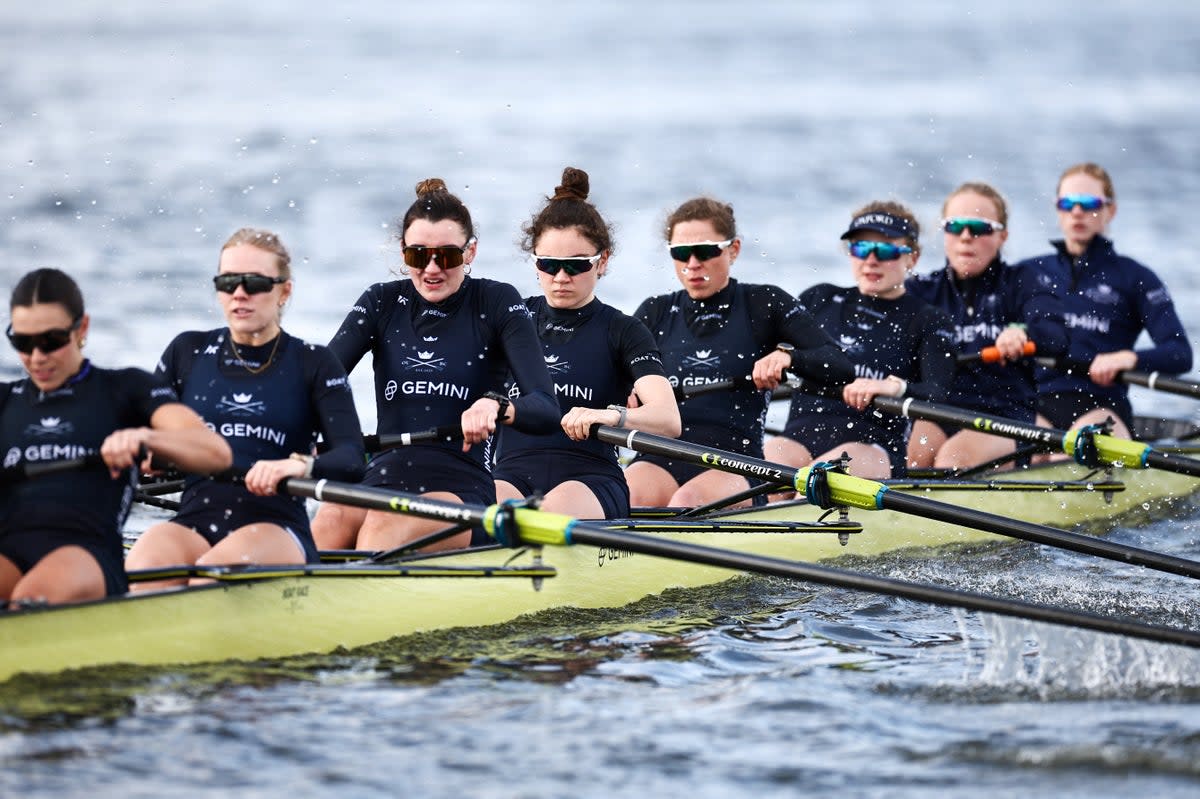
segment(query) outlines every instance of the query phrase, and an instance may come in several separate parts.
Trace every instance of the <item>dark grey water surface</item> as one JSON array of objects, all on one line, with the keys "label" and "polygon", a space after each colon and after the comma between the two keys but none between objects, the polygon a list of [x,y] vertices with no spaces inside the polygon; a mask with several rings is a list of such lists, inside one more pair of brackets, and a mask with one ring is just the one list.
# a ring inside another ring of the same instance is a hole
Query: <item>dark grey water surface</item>
[{"label": "dark grey water surface", "polygon": [[[535,291],[532,271],[515,247],[519,226],[570,163],[591,172],[594,202],[617,224],[618,254],[600,295],[625,310],[674,284],[658,231],[669,207],[700,191],[732,201],[748,244],[737,275],[798,291],[820,280],[849,280],[836,240],[853,207],[875,197],[905,200],[932,230],[944,194],[966,179],[993,181],[1011,200],[1010,259],[1040,253],[1056,232],[1050,203],[1059,171],[1076,160],[1099,160],[1114,174],[1120,205],[1112,233],[1120,249],[1152,265],[1169,283],[1195,333],[1195,252],[1200,6],[1187,2],[822,3],[790,2],[437,3],[127,2],[104,5],[81,1],[0,7],[0,286],[34,266],[61,265],[81,279],[95,320],[88,350],[100,364],[150,366],[178,330],[220,324],[207,279],[225,236],[244,223],[277,228],[296,257],[297,293],[285,323],[294,334],[324,342],[362,289],[399,264],[388,226],[408,206],[416,180],[438,174],[470,204],[481,232],[478,271]],[[928,795],[1193,795],[1200,786],[1200,659],[1179,651],[778,581],[747,579],[709,591],[670,594],[618,612],[563,612],[510,627],[395,642],[351,654],[262,665],[159,671],[102,670],[0,686],[0,796],[327,795],[533,796]],[[857,565],[877,572],[1200,628],[1200,592],[1188,582],[1022,546],[945,559],[894,558]],[[1120,540],[1200,558],[1195,513],[1117,534]],[[1188,417],[1193,402],[1137,393],[1136,407]],[[374,427],[369,373],[353,376],[365,427]],[[940,266],[940,237],[927,235],[924,268]],[[0,377],[18,374],[12,354],[0,357]]]}]

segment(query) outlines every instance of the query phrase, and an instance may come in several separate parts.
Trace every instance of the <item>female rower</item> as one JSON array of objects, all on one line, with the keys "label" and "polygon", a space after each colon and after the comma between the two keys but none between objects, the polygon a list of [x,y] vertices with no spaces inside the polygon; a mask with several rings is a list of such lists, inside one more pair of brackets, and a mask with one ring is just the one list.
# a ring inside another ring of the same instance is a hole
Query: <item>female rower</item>
[{"label": "female rower", "polygon": [[[561,429],[549,435],[534,436],[509,428],[500,438],[498,460],[493,471],[498,499],[509,499],[544,492],[541,508],[585,518],[613,518],[629,514],[629,490],[613,447],[588,438],[592,424],[625,427],[675,438],[680,432],[680,416],[671,385],[666,378],[657,345],[644,324],[595,298],[596,283],[606,274],[613,247],[610,226],[588,200],[588,173],[568,167],[550,200],[524,227],[523,248],[531,255],[543,296],[527,298],[558,397]],[[631,390],[637,392],[638,407],[624,407]]]},{"label": "female rower", "polygon": [[839,341],[853,364],[857,378],[840,391],[837,399],[798,392],[794,394],[784,435],[767,440],[767,458],[799,467],[818,461],[832,460],[844,453],[850,455],[849,473],[869,479],[884,479],[905,473],[908,420],[871,410],[870,405],[875,396],[940,398],[953,377],[954,361],[948,318],[905,291],[905,280],[915,267],[920,254],[918,222],[910,210],[898,202],[875,201],[857,210],[841,239],[845,242],[856,286],[842,288],[824,283],[805,290],[799,297],[801,306],[813,315],[824,332]]},{"label": "female rower", "polygon": [[[1096,163],[1081,163],[1064,170],[1058,182],[1056,206],[1063,239],[1052,242],[1055,252],[1025,262],[1049,274],[1063,292],[1070,360],[1089,363],[1087,376],[1040,369],[1038,380],[1038,422],[1063,429],[1104,422],[1107,418],[1116,417],[1112,434],[1129,438],[1133,417],[1127,386],[1117,381],[1119,372],[1136,368],[1144,372],[1183,373],[1192,368],[1192,349],[1168,290],[1153,271],[1133,259],[1116,254],[1112,241],[1103,235],[1118,210],[1111,176]],[[1148,332],[1154,346],[1133,350],[1141,331]]]},{"label": "female rower", "polygon": [[81,601],[124,593],[126,587],[121,529],[129,509],[138,474],[136,466],[145,456],[155,456],[188,471],[209,472],[228,468],[231,462],[230,446],[193,411],[178,401],[168,385],[139,369],[110,370],[94,366],[82,353],[91,323],[79,287],[71,277],[56,269],[38,269],[23,276],[12,292],[8,337],[29,377],[0,385],[0,432],[6,447],[5,467],[20,467],[99,454],[108,470],[79,470],[41,476],[0,486],[0,600],[59,603]]},{"label": "female rower", "polygon": [[[821,384],[841,385],[854,379],[852,363],[789,294],[774,285],[742,284],[729,276],[741,248],[732,206],[701,196],[685,202],[669,215],[664,232],[682,290],[646,299],[635,312],[659,343],[669,380],[683,390],[708,383],[734,381],[731,390],[699,394],[681,403],[684,440],[761,457],[764,421],[769,393],[781,383],[785,369]],[[746,478],[654,455],[641,454],[626,470],[633,505],[691,506],[712,501],[747,489]]]},{"label": "female rower", "polygon": [[[531,434],[549,433],[558,427],[559,414],[552,384],[529,311],[512,285],[468,275],[478,248],[470,213],[440,178],[432,178],[416,184],[417,197],[399,225],[403,259],[413,278],[372,285],[358,300],[329,345],[349,372],[367,352],[373,353],[379,435],[460,425],[463,443],[425,443],[394,449],[373,457],[364,483],[447,501],[489,504],[495,502],[495,487],[487,466],[490,438],[501,423]],[[440,524],[408,516],[323,503],[313,523],[321,548],[386,549],[404,544],[437,529]],[[437,542],[443,548],[469,545],[474,537],[468,531]],[[499,392],[510,374],[521,395],[512,400]],[[476,531],[474,544],[487,541],[481,531]]]},{"label": "female rower", "polygon": [[[1001,194],[987,183],[967,182],[955,189],[941,206],[946,266],[936,272],[909,278],[908,287],[912,293],[947,313],[952,321],[956,346],[961,355],[978,355],[985,347],[995,347],[1002,359],[994,364],[975,359],[960,365],[945,401],[952,405],[1030,423],[1035,420],[1036,386],[1032,361],[1022,358],[1026,344],[1032,341],[1038,354],[1057,355],[1066,351],[1062,298],[1047,274],[1027,266],[1011,266],[1004,262],[1000,250],[1007,237],[1007,205]],[[966,468],[1006,457],[1016,450],[1015,440],[922,420],[914,423],[908,451],[911,463],[916,467]]]},{"label": "female rower", "polygon": [[[346,375],[339,362],[325,347],[308,344],[282,331],[280,315],[293,290],[289,253],[277,236],[262,229],[244,228],[234,233],[222,247],[214,286],[227,326],[208,331],[180,333],[165,350],[157,371],[171,383],[181,398],[232,444],[235,467],[245,471],[244,484],[190,476],[185,486],[178,514],[169,521],[153,525],[140,536],[125,561],[128,569],[155,568],[175,564],[298,564],[318,562],[304,498],[277,494],[278,482],[288,477],[312,477],[355,482],[362,478],[364,457],[361,430]],[[166,587],[186,580],[135,583],[135,590]],[[318,435],[324,439],[324,452],[314,458],[310,453]]]}]

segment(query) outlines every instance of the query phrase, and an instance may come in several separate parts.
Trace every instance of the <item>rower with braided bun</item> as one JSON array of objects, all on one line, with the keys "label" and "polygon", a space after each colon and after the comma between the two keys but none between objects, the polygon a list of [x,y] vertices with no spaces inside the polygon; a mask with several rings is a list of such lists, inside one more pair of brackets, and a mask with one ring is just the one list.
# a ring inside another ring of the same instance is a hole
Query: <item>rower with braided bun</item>
[{"label": "rower with braided bun", "polygon": [[[454,502],[495,503],[495,488],[488,468],[492,437],[502,424],[532,434],[548,433],[557,428],[559,413],[530,312],[512,285],[469,274],[478,250],[470,212],[439,177],[417,183],[416,198],[398,225],[406,278],[375,284],[361,295],[328,345],[349,373],[369,351],[373,357],[379,435],[391,435],[460,425],[463,442],[436,441],[390,450],[374,456],[368,466],[364,484]],[[314,533],[321,548],[388,549],[412,541],[438,528],[438,522],[324,502],[313,521]],[[450,548],[488,541],[481,529],[439,540],[437,548]],[[520,395],[510,400],[503,392],[506,376],[519,388]]]},{"label": "rower with braided bun", "polygon": [[[547,435],[529,435],[510,428],[502,433],[494,475],[499,499],[509,499],[544,492],[541,508],[585,518],[615,518],[629,514],[629,492],[614,447],[588,438],[592,424],[627,427],[674,438],[680,431],[679,412],[654,339],[643,323],[602,302],[594,295],[599,280],[608,273],[614,246],[610,226],[589,200],[589,178],[585,171],[567,166],[554,194],[523,228],[522,248],[531,256],[543,296],[525,298],[534,320],[558,399],[561,429]],[[625,407],[631,391],[637,392],[638,407]],[[515,385],[509,393],[520,395]]]}]

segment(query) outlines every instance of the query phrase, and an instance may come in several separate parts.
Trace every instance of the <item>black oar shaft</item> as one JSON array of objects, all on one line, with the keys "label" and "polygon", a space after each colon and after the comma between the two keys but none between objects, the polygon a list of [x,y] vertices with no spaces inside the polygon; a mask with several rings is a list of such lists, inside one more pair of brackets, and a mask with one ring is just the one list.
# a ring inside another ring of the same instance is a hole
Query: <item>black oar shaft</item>
[{"label": "black oar shaft", "polygon": [[889,490],[880,495],[883,508],[1018,539],[1149,568],[1200,580],[1200,563],[1166,554],[1122,544],[1105,539],[1082,535],[963,507],[950,505],[926,498]]},{"label": "black oar shaft", "polygon": [[1154,373],[1130,372],[1120,372],[1120,378],[1123,382],[1166,392],[1200,399],[1200,383]]},{"label": "black oar shaft", "polygon": [[1185,456],[1155,451],[1150,451],[1145,457],[1146,464],[1151,467],[1195,477],[1200,477],[1200,460]]},{"label": "black oar shaft", "polygon": [[[1084,612],[898,580],[747,553],[687,543],[679,540],[606,529],[598,525],[535,511],[528,511],[532,534],[525,530],[522,521],[515,522],[515,537],[527,543],[571,543],[605,547],[727,569],[802,580],[854,590],[885,594],[924,602],[1134,637],[1146,640],[1200,648],[1200,632],[1111,618]],[[484,522],[490,509],[458,505],[375,489],[292,477],[281,482],[281,488],[291,494],[458,522]],[[546,521],[540,534],[533,520],[540,517]],[[559,531],[549,536],[552,527]]]},{"label": "black oar shaft", "polygon": [[918,601],[1122,635],[1158,642],[1200,647],[1200,632],[1111,618],[1084,612],[875,576],[857,572],[697,545],[580,525],[572,530],[571,537],[574,542],[773,576],[793,578],[841,588],[895,596]]},{"label": "black oar shaft", "polygon": [[[1142,386],[1154,390],[1196,398],[1200,398],[1200,383],[1172,376],[1162,375],[1157,372],[1148,373],[1134,370],[1122,370],[1117,373],[1116,381],[1126,384]],[[1037,357],[1034,362],[1042,366],[1086,378],[1090,370],[1090,362],[1071,359],[1063,357]]]},{"label": "black oar shaft", "polygon": [[874,407],[892,414],[924,419],[995,434],[1042,445],[1062,451],[1068,431],[1028,424],[921,401],[891,397],[878,396],[871,402]]},{"label": "black oar shaft", "polygon": [[[881,489],[875,495],[877,507],[981,530],[995,534],[1058,547],[1082,553],[1200,580],[1200,562],[1035,524],[886,489],[882,484],[875,484]],[[600,440],[651,454],[691,461],[707,467],[789,487],[804,488],[796,485],[801,470],[775,463],[636,431],[624,430],[600,426],[595,433]],[[865,485],[872,485],[871,481],[859,481]]]}]

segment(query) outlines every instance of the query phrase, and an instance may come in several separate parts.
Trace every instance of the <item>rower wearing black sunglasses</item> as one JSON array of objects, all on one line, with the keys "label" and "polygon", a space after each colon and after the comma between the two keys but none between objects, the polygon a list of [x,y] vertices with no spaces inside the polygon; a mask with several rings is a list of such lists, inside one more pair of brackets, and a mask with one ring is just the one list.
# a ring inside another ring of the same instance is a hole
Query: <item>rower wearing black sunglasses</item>
[{"label": "rower wearing black sunglasses", "polygon": [[[373,285],[362,294],[329,344],[349,372],[369,352],[373,354],[379,435],[408,433],[438,427],[461,426],[463,443],[431,442],[391,450],[372,457],[364,483],[449,501],[492,504],[496,491],[487,465],[491,439],[500,423],[534,434],[555,430],[559,416],[551,382],[530,315],[516,290],[508,284],[468,275],[478,249],[470,212],[439,178],[431,178],[416,185],[417,196],[398,226],[406,279]],[[439,523],[407,516],[323,503],[313,523],[321,548],[385,549],[398,546],[438,528]],[[474,536],[468,532],[438,542],[440,548],[468,545]],[[502,392],[505,377],[512,374],[521,395],[511,400]],[[476,531],[475,543],[488,540],[483,531]]]},{"label": "rower wearing black sunglasses", "polygon": [[799,295],[800,305],[813,315],[823,331],[838,341],[853,364],[857,378],[833,397],[794,392],[784,433],[766,441],[767,458],[797,467],[838,458],[844,452],[850,456],[849,473],[869,479],[885,479],[905,474],[908,420],[878,413],[869,407],[876,396],[940,399],[953,377],[954,362],[949,319],[906,291],[905,282],[920,257],[919,226],[910,209],[894,201],[875,201],[857,210],[842,238],[856,285],[845,287],[824,283],[808,288]]},{"label": "rower wearing black sunglasses", "polygon": [[[1038,421],[1063,429],[1098,423],[1113,415],[1117,420],[1113,434],[1128,438],[1133,416],[1127,385],[1116,380],[1119,371],[1136,369],[1148,373],[1178,374],[1191,370],[1193,361],[1191,345],[1167,288],[1152,270],[1131,258],[1117,254],[1111,240],[1104,235],[1118,210],[1112,177],[1098,164],[1082,163],[1067,168],[1059,178],[1055,208],[1063,238],[1052,242],[1054,252],[1025,262],[1047,274],[1063,290],[1070,361],[1091,364],[1086,374],[1040,369],[1038,376]],[[1153,345],[1134,348],[1143,330],[1148,333]]]},{"label": "rower wearing black sunglasses", "polygon": [[[150,526],[138,539],[125,561],[128,569],[156,568],[174,564],[300,564],[319,560],[303,498],[276,494],[279,481],[287,477],[314,477],[354,482],[362,477],[364,457],[361,430],[344,369],[328,349],[290,336],[281,327],[282,311],[293,290],[290,255],[277,235],[265,230],[242,228],[224,243],[213,282],[227,325],[210,331],[192,331],[179,334],[166,349],[157,368],[189,405],[232,444],[235,468],[246,473],[243,484],[191,476],[185,484],[179,512],[171,520]],[[135,590],[149,590],[186,582],[182,580],[135,583]],[[323,453],[315,457],[310,453],[319,435],[325,444]]]},{"label": "rower wearing black sunglasses", "polygon": [[90,323],[79,287],[67,274],[55,269],[39,269],[24,276],[13,289],[8,337],[29,376],[23,380],[0,384],[0,438],[6,446],[5,467],[15,469],[99,456],[107,469],[90,468],[43,475],[18,482],[0,482],[0,606],[4,600],[74,602],[123,593],[126,589],[121,531],[138,474],[137,460],[148,453],[190,470],[208,472],[227,468],[231,461],[230,449],[164,382],[139,369],[110,370],[95,366],[82,354]]},{"label": "rower wearing black sunglasses", "polygon": [[[1008,235],[1007,205],[1002,195],[988,183],[967,182],[952,191],[941,207],[945,268],[909,279],[909,291],[948,314],[953,325],[957,353],[972,356],[991,346],[997,348],[1002,361],[988,364],[979,358],[959,365],[948,394],[939,400],[952,405],[1030,423],[1034,422],[1037,394],[1033,362],[1024,356],[1026,343],[1032,342],[1038,354],[1053,355],[1065,353],[1066,343],[1061,292],[1041,269],[1005,264],[1000,250]],[[1010,455],[1017,446],[1013,439],[918,419],[909,441],[909,460],[915,467],[966,468]]]},{"label": "rower wearing black sunglasses", "polygon": [[[740,283],[729,276],[741,249],[732,207],[708,197],[690,199],[670,214],[664,230],[668,253],[684,290],[647,299],[635,312],[659,343],[669,381],[683,391],[707,383],[733,383],[731,390],[698,394],[681,402],[683,440],[761,457],[769,390],[778,387],[786,370],[819,384],[840,386],[854,379],[852,364],[793,297],[777,286]],[[633,505],[693,506],[743,491],[749,486],[743,477],[643,453],[626,470]]]},{"label": "rower wearing black sunglasses", "polygon": [[[589,179],[584,171],[568,167],[549,202],[525,225],[523,246],[532,258],[543,295],[524,300],[533,315],[546,362],[554,382],[561,417],[560,429],[548,435],[528,435],[512,428],[502,432],[494,475],[498,499],[517,498],[539,492],[544,494],[541,508],[582,518],[615,518],[629,515],[629,491],[614,447],[589,438],[592,424],[632,428],[670,437],[680,434],[680,413],[653,337],[641,322],[600,301],[594,294],[598,282],[607,272],[614,246],[610,226],[588,199]],[[637,391],[638,407],[626,407],[631,391]],[[520,395],[515,385],[509,393]]]}]

